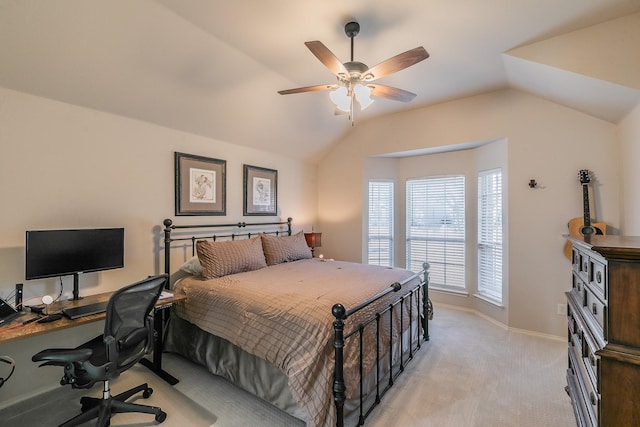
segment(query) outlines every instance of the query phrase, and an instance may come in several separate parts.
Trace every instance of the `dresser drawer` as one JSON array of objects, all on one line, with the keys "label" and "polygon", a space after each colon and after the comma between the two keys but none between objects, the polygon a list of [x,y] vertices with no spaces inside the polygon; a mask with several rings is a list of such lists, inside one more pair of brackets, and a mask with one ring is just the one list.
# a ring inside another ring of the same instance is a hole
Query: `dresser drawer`
[{"label": "dresser drawer", "polygon": [[607,291],[607,276],[606,265],[598,260],[590,258],[589,263],[589,283],[594,291],[594,292],[598,293],[603,300],[607,299],[606,289]]},{"label": "dresser drawer", "polygon": [[605,328],[605,318],[606,306],[588,286],[585,290],[584,311],[588,319],[594,320],[599,330],[593,330],[593,333],[603,336],[606,341]]},{"label": "dresser drawer", "polygon": [[569,346],[570,350],[575,350],[575,352],[581,359],[583,352],[582,348],[583,344],[583,333],[576,324],[576,332],[569,335]]},{"label": "dresser drawer", "polygon": [[595,343],[590,339],[590,335],[588,333],[584,333],[582,343],[582,361],[584,365],[593,389],[598,393],[600,393],[600,356],[596,355],[597,348]]},{"label": "dresser drawer", "polygon": [[577,376],[569,360],[569,367],[567,370],[567,385],[566,390],[570,397],[577,423],[577,427],[597,427],[589,418],[588,409],[582,397]]},{"label": "dresser drawer", "polygon": [[572,267],[573,271],[578,272],[580,271],[581,267],[581,252],[577,249],[574,247],[572,250]]},{"label": "dresser drawer", "polygon": [[568,330],[569,342],[571,342],[571,336],[577,333],[577,325],[572,306],[568,303],[567,308]]},{"label": "dresser drawer", "polygon": [[575,382],[573,393],[571,395],[574,405],[580,408],[581,416],[581,424],[594,427],[598,426],[598,416],[600,403],[599,396],[593,388],[590,382],[587,378],[584,365],[581,360],[580,354],[576,352],[576,348],[569,349],[569,372],[573,374],[572,380]]},{"label": "dresser drawer", "polygon": [[574,299],[572,293],[568,293],[567,303],[568,333],[568,341],[570,349],[576,347],[577,347],[579,356],[583,354],[582,350],[583,332],[585,328],[585,325],[581,315],[582,309],[581,305]]},{"label": "dresser drawer", "polygon": [[577,272],[580,278],[587,282],[589,278],[589,256],[586,254],[578,251],[577,262],[576,266]]},{"label": "dresser drawer", "polygon": [[575,301],[579,301],[581,306],[585,304],[585,295],[586,289],[585,291],[586,286],[584,281],[579,277],[577,272],[572,273],[572,288],[571,293],[573,294]]}]

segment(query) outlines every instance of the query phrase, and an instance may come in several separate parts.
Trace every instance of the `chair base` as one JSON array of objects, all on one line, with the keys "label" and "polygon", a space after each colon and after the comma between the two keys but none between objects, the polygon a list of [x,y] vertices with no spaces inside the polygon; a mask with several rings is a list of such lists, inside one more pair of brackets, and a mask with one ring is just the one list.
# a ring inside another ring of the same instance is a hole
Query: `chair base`
[{"label": "chair base", "polygon": [[70,427],[79,425],[97,417],[96,427],[105,427],[110,425],[110,419],[112,414],[121,413],[131,413],[129,412],[154,414],[156,422],[161,423],[165,421],[167,414],[158,407],[136,404],[125,401],[139,392],[143,392],[142,397],[147,398],[153,393],[153,389],[149,387],[147,383],[143,384],[119,394],[115,396],[110,396],[108,382],[105,382],[104,398],[98,398],[82,397],[80,401],[81,405],[81,413],[75,417],[60,425],[59,427]]}]

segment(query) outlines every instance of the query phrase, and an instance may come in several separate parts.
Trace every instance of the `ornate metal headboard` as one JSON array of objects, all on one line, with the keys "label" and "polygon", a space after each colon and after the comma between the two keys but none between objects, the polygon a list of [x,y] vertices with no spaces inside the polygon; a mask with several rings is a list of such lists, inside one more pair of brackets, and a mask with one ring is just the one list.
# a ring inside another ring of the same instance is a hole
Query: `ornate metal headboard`
[{"label": "ornate metal headboard", "polygon": [[[250,223],[244,222],[221,224],[175,225],[171,219],[166,219],[163,221],[164,229],[164,261],[165,273],[171,275],[170,259],[172,244],[175,242],[190,242],[191,248],[191,255],[195,257],[195,248],[197,240],[211,239],[215,241],[220,239],[225,240],[234,240],[238,238],[249,238],[261,234],[286,235],[290,236],[292,233],[292,218],[288,218],[287,221],[273,222]],[[220,231],[212,234],[211,229]]]}]

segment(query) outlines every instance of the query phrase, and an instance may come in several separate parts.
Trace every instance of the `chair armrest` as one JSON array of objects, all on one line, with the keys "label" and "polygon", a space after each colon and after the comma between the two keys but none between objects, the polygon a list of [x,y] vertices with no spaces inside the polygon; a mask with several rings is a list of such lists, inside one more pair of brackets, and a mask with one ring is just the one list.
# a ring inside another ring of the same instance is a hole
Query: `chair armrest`
[{"label": "chair armrest", "polygon": [[152,309],[151,313],[146,316],[145,320],[145,324],[147,328],[148,332],[147,342],[146,344],[145,353],[148,354],[150,353],[155,341],[156,337],[156,333],[154,327],[154,323],[155,319],[154,318],[155,313]]},{"label": "chair armrest", "polygon": [[35,354],[32,358],[33,362],[45,361],[48,362],[69,363],[87,361],[92,356],[93,352],[90,348],[78,348],[76,349],[47,349]]},{"label": "chair armrest", "polygon": [[128,334],[122,339],[120,341],[118,347],[120,351],[131,348],[140,343],[148,339],[148,328],[144,327],[142,328],[138,328],[132,331]]},{"label": "chair armrest", "polygon": [[110,362],[117,361],[118,353],[115,337],[111,336],[104,336],[103,341],[105,345],[106,353],[106,360]]}]

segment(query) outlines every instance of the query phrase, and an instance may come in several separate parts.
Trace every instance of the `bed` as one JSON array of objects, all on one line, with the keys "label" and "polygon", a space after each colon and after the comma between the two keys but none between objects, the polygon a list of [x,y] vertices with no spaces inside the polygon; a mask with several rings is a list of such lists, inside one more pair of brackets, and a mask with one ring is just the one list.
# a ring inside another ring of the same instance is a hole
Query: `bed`
[{"label": "bed", "polygon": [[[164,221],[164,248],[165,270],[172,278],[170,285],[174,293],[185,294],[188,298],[174,309],[165,341],[165,351],[176,352],[220,375],[305,422],[308,427],[342,426],[346,424],[361,425],[414,355],[428,339],[428,320],[432,314],[428,294],[428,264],[418,273],[400,269],[313,258],[302,233],[292,233],[292,221],[290,217],[286,222],[245,223],[200,225],[177,225],[168,219]],[[172,260],[180,266],[174,272],[171,267]]]}]

